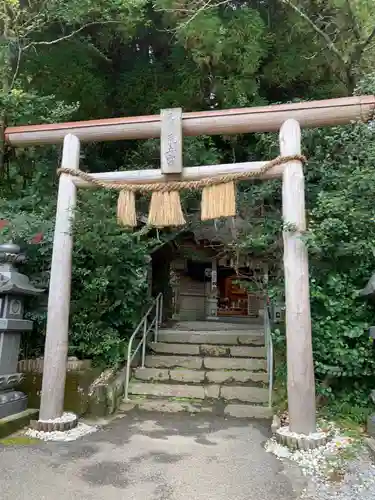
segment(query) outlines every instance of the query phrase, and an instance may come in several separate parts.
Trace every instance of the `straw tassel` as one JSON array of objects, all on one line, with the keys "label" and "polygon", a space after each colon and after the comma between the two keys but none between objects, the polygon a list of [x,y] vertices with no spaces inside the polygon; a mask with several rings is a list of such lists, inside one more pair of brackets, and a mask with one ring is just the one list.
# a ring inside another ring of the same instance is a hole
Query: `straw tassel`
[{"label": "straw tassel", "polygon": [[226,217],[235,216],[236,212],[236,201],[235,182],[229,182],[227,183],[209,186],[204,187],[202,191],[201,210],[201,220],[205,220],[216,219],[222,217]]},{"label": "straw tassel", "polygon": [[135,203],[135,195],[133,191],[127,190],[121,190],[119,194],[117,208],[117,219],[119,224],[126,227],[134,227],[137,225],[137,221]]},{"label": "straw tassel", "polygon": [[149,211],[148,221],[148,225],[156,227],[178,226],[183,225],[186,223],[181,206],[180,196],[178,191],[173,191],[167,192],[157,191],[152,193]]}]

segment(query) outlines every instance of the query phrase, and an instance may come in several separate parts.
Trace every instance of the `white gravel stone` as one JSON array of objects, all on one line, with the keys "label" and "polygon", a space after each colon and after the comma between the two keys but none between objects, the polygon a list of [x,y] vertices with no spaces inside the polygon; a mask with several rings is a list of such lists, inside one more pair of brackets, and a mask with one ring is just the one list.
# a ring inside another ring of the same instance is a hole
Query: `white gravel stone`
[{"label": "white gravel stone", "polygon": [[[307,480],[307,486],[300,498],[307,500],[330,500],[334,499],[341,500],[373,500],[375,496],[375,467],[367,450],[351,437],[343,435],[340,429],[331,423],[324,423],[324,429],[317,429],[317,433],[323,432],[332,438],[327,444],[312,450],[291,450],[277,443],[273,437],[265,445],[266,451],[274,454],[281,460],[291,460],[299,465]],[[341,452],[346,449],[350,449],[354,445],[358,445],[352,458],[344,457]],[[284,427],[283,432],[289,432]]]},{"label": "white gravel stone", "polygon": [[301,496],[302,499],[309,500],[332,500],[332,498],[339,500],[373,500],[375,497],[375,467],[365,450],[362,450],[357,458],[346,463],[346,472],[340,481],[335,481],[323,480],[312,476],[309,486]]},{"label": "white gravel stone", "polygon": [[27,430],[25,434],[29,437],[46,441],[66,441],[64,442],[74,441],[85,435],[90,434],[98,430],[98,426],[91,426],[83,423],[79,423],[76,427],[70,430],[66,431],[59,431],[47,432],[39,431],[31,429]]},{"label": "white gravel stone", "polygon": [[40,418],[39,422],[46,423],[65,423],[74,421],[77,417],[74,413],[68,412],[64,412],[61,417],[55,418],[57,419],[41,420]]}]

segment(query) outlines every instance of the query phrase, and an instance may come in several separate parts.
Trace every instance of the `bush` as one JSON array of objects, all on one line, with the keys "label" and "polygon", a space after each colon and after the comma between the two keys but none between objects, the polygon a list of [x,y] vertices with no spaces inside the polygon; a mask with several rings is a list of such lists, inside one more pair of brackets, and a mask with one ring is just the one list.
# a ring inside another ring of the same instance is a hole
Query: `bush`
[{"label": "bush", "polygon": [[[142,241],[134,234],[119,227],[116,220],[116,195],[105,191],[80,193],[75,219],[71,301],[69,354],[92,359],[102,365],[115,365],[124,359],[127,340],[139,321],[144,309],[147,305],[147,271],[149,259],[149,247],[153,240]],[[43,232],[43,238],[38,244],[28,243],[26,247],[28,261],[21,271],[27,273],[40,286],[48,287],[53,237],[53,219],[48,219],[52,210],[40,213],[16,209],[7,202],[3,202],[2,216],[12,223],[3,229],[3,240],[6,240],[11,232],[14,239],[22,242],[30,241],[36,233]],[[26,337],[27,355],[42,355],[44,347],[44,338],[46,322],[46,310],[39,308],[34,304],[29,315],[34,321],[34,332]]]}]

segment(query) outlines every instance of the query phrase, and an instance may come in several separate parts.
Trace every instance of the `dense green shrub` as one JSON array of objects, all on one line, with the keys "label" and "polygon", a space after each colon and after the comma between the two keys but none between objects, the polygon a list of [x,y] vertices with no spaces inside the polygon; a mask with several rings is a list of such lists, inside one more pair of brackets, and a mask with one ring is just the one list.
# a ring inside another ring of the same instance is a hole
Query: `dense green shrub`
[{"label": "dense green shrub", "polygon": [[368,336],[368,327],[375,322],[375,309],[357,295],[375,271],[375,256],[374,252],[375,228],[372,194],[375,188],[374,164],[375,156],[375,131],[372,126],[358,124],[350,126],[306,133],[306,142],[311,152],[311,157],[307,170],[309,201],[309,230],[306,238],[310,254],[311,294],[315,367],[318,378],[329,378],[334,391],[347,390],[352,388],[357,392],[359,387],[371,387],[375,380],[375,359],[373,346]]},{"label": "dense green shrub", "polygon": [[[115,218],[116,197],[111,193],[101,191],[96,193],[88,192],[80,192],[74,227],[74,243],[69,348],[70,355],[94,359],[97,363],[114,365],[124,359],[127,340],[137,324],[147,304],[147,274],[149,246],[153,240],[142,241],[135,235],[119,227]],[[44,236],[40,242],[26,245],[28,260],[21,271],[28,273],[39,286],[48,287],[53,231],[53,221],[44,219],[42,214],[4,210],[3,214],[12,224],[7,228],[3,228],[3,239],[7,239],[7,233],[11,232],[16,241],[29,242],[35,234],[42,232]],[[29,309],[29,315],[35,322],[34,331],[27,337],[24,345],[28,355],[42,355],[46,322],[46,309],[34,302]]]}]

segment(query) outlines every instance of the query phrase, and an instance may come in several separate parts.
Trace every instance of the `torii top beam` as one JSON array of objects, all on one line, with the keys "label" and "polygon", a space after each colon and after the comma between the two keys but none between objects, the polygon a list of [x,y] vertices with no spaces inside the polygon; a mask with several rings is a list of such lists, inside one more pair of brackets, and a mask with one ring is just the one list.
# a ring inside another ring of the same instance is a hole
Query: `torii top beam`
[{"label": "torii top beam", "polygon": [[[183,134],[187,136],[212,135],[225,135],[256,132],[274,132],[279,130],[283,122],[290,118],[297,120],[303,128],[342,125],[357,121],[367,122],[373,117],[375,109],[375,95],[349,97],[334,99],[257,107],[183,113],[182,118]],[[161,119],[159,114],[149,116],[116,118],[65,123],[8,127],[5,131],[5,142],[14,147],[21,147],[30,145],[59,144],[69,132],[84,142],[113,141],[128,139],[146,139],[160,137],[161,127]]]}]

